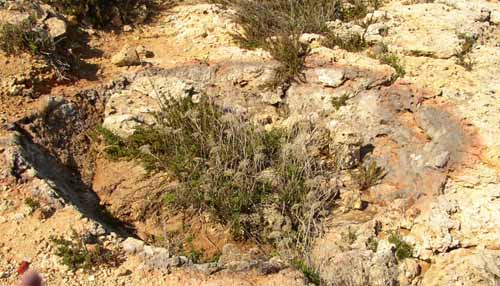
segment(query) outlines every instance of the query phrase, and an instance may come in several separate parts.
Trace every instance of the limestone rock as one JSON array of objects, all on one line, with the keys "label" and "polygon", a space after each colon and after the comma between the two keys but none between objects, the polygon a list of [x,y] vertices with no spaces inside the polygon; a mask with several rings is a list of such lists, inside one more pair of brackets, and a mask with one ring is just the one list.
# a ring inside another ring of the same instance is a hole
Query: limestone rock
[{"label": "limestone rock", "polygon": [[422,285],[430,286],[451,285],[497,286],[500,281],[500,254],[498,251],[476,250],[458,250],[439,258],[423,276]]},{"label": "limestone rock", "polygon": [[130,66],[139,65],[141,64],[141,60],[138,53],[135,48],[128,45],[125,45],[119,52],[112,57],[111,62],[116,65],[121,67],[126,66]]},{"label": "limestone rock", "polygon": [[55,39],[65,35],[67,32],[67,25],[65,21],[57,17],[53,17],[49,18],[44,22],[47,27],[48,33],[49,31],[49,36],[53,39]]},{"label": "limestone rock", "polygon": [[122,247],[125,253],[131,254],[135,254],[140,253],[144,250],[145,243],[143,241],[129,237],[124,241],[122,243]]},{"label": "limestone rock", "polygon": [[499,10],[495,10],[491,12],[490,17],[490,21],[491,23],[496,25],[500,25],[500,12]]}]

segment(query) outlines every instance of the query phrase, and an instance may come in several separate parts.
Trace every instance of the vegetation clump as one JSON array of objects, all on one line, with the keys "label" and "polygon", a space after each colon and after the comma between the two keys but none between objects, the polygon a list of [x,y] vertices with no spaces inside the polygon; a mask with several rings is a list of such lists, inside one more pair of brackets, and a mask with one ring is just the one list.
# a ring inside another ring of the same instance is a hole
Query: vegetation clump
[{"label": "vegetation clump", "polygon": [[314,285],[321,285],[322,280],[319,274],[316,270],[312,268],[306,263],[302,260],[293,260],[292,263],[296,268],[302,272],[307,279],[309,283],[313,284]]},{"label": "vegetation clump", "polygon": [[385,170],[381,167],[376,164],[377,163],[373,161],[367,164],[364,164],[358,168],[357,173],[354,174],[354,177],[358,184],[361,190],[366,190],[373,186],[377,185],[380,181],[386,174]]},{"label": "vegetation clump", "polygon": [[91,251],[84,242],[83,238],[78,235],[74,230],[70,239],[66,239],[62,237],[51,237],[51,241],[56,247],[55,255],[61,258],[61,264],[62,264],[68,267],[71,271],[75,271],[79,269],[90,270],[94,267],[102,265],[116,267],[122,262],[117,252],[106,249],[98,244]]},{"label": "vegetation clump", "polygon": [[29,17],[17,24],[7,23],[0,27],[0,49],[9,55],[16,55],[25,52],[37,57],[44,59],[47,64],[55,71],[59,79],[67,79],[67,75],[71,71],[71,67],[75,65],[77,61],[76,57],[71,53],[67,46],[65,41],[56,41],[51,38],[47,30],[37,25],[37,20],[33,17]]},{"label": "vegetation clump", "polygon": [[[107,144],[107,152],[111,158],[140,158],[149,171],[166,171],[172,174],[179,184],[174,193],[167,192],[163,197],[164,205],[172,208],[185,210],[192,208],[210,212],[218,221],[231,227],[235,239],[261,239],[261,213],[263,204],[278,205],[283,214],[290,217],[294,231],[300,231],[303,222],[300,216],[305,214],[307,196],[316,192],[319,187],[311,183],[317,176],[326,173],[306,151],[298,152],[290,148],[296,135],[280,130],[265,131],[237,114],[227,113],[210,98],[203,96],[195,103],[191,98],[175,99],[164,98],[162,111],[156,114],[157,127],[137,129],[133,135],[126,139],[121,139],[105,129],[100,129]],[[327,208],[333,197],[330,193],[317,193],[323,202],[320,206]]]},{"label": "vegetation clump", "polygon": [[393,232],[394,233],[391,233],[388,239],[388,241],[396,246],[396,250],[395,254],[399,262],[400,261],[412,257],[413,253],[413,249],[411,245],[410,245],[406,242],[397,234]]},{"label": "vegetation clump", "polygon": [[[294,81],[302,81],[305,58],[308,54],[307,44],[298,41],[303,33],[311,33],[327,35],[332,35],[328,23],[335,20],[350,21],[365,17],[370,9],[380,7],[380,1],[376,0],[291,0],[264,0],[260,1],[248,0],[212,0],[212,2],[219,3],[236,11],[235,21],[241,26],[242,32],[233,35],[241,46],[248,49],[261,48],[268,50],[271,54],[281,65],[277,70],[277,75],[271,87],[285,86]],[[351,38],[352,43],[346,45],[359,45],[360,39]]]},{"label": "vegetation clump", "polygon": [[35,199],[29,197],[25,199],[24,202],[27,207],[29,207],[31,213],[32,213],[37,210],[41,206],[39,201]]},{"label": "vegetation clump", "polygon": [[135,20],[140,17],[143,22],[147,13],[147,5],[151,4],[152,1],[146,0],[43,0],[43,2],[54,7],[64,14],[76,16],[78,20],[82,20],[89,21],[93,26],[101,28],[107,26],[111,23],[120,24]]},{"label": "vegetation clump", "polygon": [[386,53],[380,57],[380,61],[382,64],[386,64],[394,68],[396,72],[392,80],[394,81],[402,77],[406,74],[406,72],[403,66],[401,65],[399,57],[397,55],[390,53]]}]

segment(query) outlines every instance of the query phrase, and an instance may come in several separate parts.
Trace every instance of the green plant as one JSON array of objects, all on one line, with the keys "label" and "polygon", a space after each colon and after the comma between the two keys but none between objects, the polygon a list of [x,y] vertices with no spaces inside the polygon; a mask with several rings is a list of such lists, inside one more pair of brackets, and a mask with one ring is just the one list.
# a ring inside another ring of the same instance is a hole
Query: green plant
[{"label": "green plant", "polygon": [[49,35],[48,31],[41,27],[37,26],[37,20],[31,16],[17,24],[6,23],[0,27],[0,49],[10,55],[16,55],[22,52],[26,52],[37,57],[43,58],[48,65],[55,71],[59,79],[67,79],[66,76],[70,71],[72,66],[76,65],[77,60],[66,46],[64,41],[55,42]]},{"label": "green plant", "polygon": [[164,204],[167,206],[173,205],[175,203],[176,197],[175,193],[167,192],[169,193],[164,194],[162,199]]},{"label": "green plant", "polygon": [[394,232],[392,233],[391,233],[388,239],[388,241],[396,246],[396,249],[395,254],[399,262],[400,261],[412,257],[413,251],[413,247],[403,240],[402,239],[399,235]]},{"label": "green plant", "polygon": [[[304,62],[309,50],[306,44],[299,42],[300,36],[304,33],[310,33],[325,34],[329,33],[328,22],[336,20],[349,21],[365,17],[369,10],[370,5],[379,3],[379,1],[349,0],[263,0],[259,1],[249,0],[212,0],[212,2],[221,4],[225,7],[229,7],[236,11],[235,20],[241,27],[243,32],[234,34],[234,38],[242,47],[250,49],[261,48],[268,50],[271,54],[281,65],[276,71],[276,76],[270,86],[274,87],[281,86],[286,87],[293,80],[302,81],[303,77],[302,71],[305,67]],[[362,44],[360,39],[351,38],[353,46]]]},{"label": "green plant", "polygon": [[0,34],[0,48],[8,54],[17,54],[23,51],[26,51],[34,55],[40,54],[42,52],[49,51],[54,49],[54,43],[50,38],[47,31],[36,26],[36,20],[34,17],[30,17],[17,24],[6,23],[1,27]]},{"label": "green plant", "polygon": [[307,265],[307,263],[302,260],[293,260],[292,262],[293,266],[303,273],[309,282],[315,285],[321,285],[321,278],[318,272],[311,267]]},{"label": "green plant", "polygon": [[346,105],[351,96],[350,93],[346,92],[347,93],[343,93],[340,97],[333,97],[331,101],[333,107],[337,110],[341,109],[339,108]]},{"label": "green plant", "polygon": [[289,34],[281,34],[269,40],[269,50],[274,59],[280,62],[280,66],[276,68],[274,78],[268,85],[272,88],[277,88],[288,84],[294,81],[305,82],[305,75],[303,71],[305,68],[305,61],[310,51],[309,45],[301,43],[297,34],[287,35]]},{"label": "green plant", "polygon": [[97,27],[105,27],[111,22],[119,18],[120,22],[127,22],[144,16],[144,5],[153,3],[152,1],[146,0],[43,0],[43,2],[51,5],[63,13],[76,16],[80,20],[85,20]]},{"label": "green plant", "polygon": [[350,33],[344,36],[341,36],[332,30],[331,32],[327,33],[322,43],[325,47],[330,48],[338,47],[342,49],[346,50],[350,52],[358,52],[363,50],[368,47],[368,43],[365,41],[364,36],[357,33]]},{"label": "green plant", "polygon": [[[156,114],[157,127],[140,128],[128,138],[123,139],[113,135],[108,131],[100,130],[107,144],[107,152],[113,158],[140,159],[151,172],[167,171],[179,182],[178,186],[173,192],[164,195],[163,199],[171,208],[186,211],[192,208],[210,212],[217,221],[229,226],[235,239],[261,239],[263,223],[261,213],[264,204],[273,204],[279,207],[290,219],[293,225],[293,231],[300,231],[302,238],[306,239],[314,224],[304,222],[317,219],[319,212],[327,209],[334,196],[330,190],[322,192],[317,184],[310,183],[315,178],[325,172],[309,153],[298,151],[284,147],[292,145],[296,135],[282,130],[265,131],[239,115],[226,112],[209,97],[201,96],[198,103],[193,102],[191,98],[177,99],[162,96],[162,111]],[[323,202],[313,205],[321,209],[311,210],[306,202],[308,194],[317,194],[317,199]],[[273,178],[269,181],[259,179],[265,171],[273,173]],[[148,152],[142,152],[143,146],[148,146]]]},{"label": "green plant", "polygon": [[462,42],[460,49],[456,52],[457,61],[457,65],[458,64],[464,67],[467,71],[471,71],[474,64],[472,58],[470,57],[470,53],[476,41],[473,36],[464,33],[459,35],[459,38]]},{"label": "green plant", "polygon": [[365,190],[379,183],[382,178],[386,175],[384,168],[377,166],[376,162],[373,161],[368,164],[361,165],[358,169],[358,172],[353,175],[358,184],[361,190]]},{"label": "green plant", "polygon": [[56,249],[55,255],[60,257],[62,264],[68,267],[71,271],[75,271],[79,269],[88,270],[99,265],[117,266],[122,262],[117,253],[106,249],[99,245],[96,246],[93,250],[89,250],[83,241],[74,230],[71,239],[65,239],[62,237],[57,238],[55,237],[51,237],[51,242],[55,245]]},{"label": "green plant", "polygon": [[30,212],[33,213],[36,209],[40,208],[40,204],[39,201],[29,197],[24,200],[25,205],[29,207],[30,208]]},{"label": "green plant", "polygon": [[357,235],[355,231],[353,231],[349,226],[347,233],[343,233],[342,236],[344,241],[348,243],[349,245],[353,244],[356,240],[357,239]]},{"label": "green plant", "polygon": [[406,73],[403,66],[400,64],[400,60],[398,56],[394,54],[389,53],[385,53],[387,54],[383,54],[380,58],[380,62],[383,64],[386,64],[394,68],[396,72],[395,76],[393,77],[393,81],[394,81],[399,78],[404,76]]}]

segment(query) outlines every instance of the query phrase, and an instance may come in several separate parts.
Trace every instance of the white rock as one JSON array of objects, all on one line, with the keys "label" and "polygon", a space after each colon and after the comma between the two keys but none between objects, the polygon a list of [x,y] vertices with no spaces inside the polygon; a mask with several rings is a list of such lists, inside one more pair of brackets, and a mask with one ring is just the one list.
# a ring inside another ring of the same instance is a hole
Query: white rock
[{"label": "white rock", "polygon": [[490,21],[491,23],[496,25],[500,25],[500,12],[499,10],[495,10],[491,12],[490,17]]},{"label": "white rock", "polygon": [[320,68],[315,71],[318,77],[319,82],[329,87],[337,87],[341,85],[345,80],[345,74],[343,70],[335,69],[330,69]]},{"label": "white rock", "polygon": [[117,65],[118,66],[129,66],[138,65],[141,63],[139,55],[135,48],[132,47],[128,45],[125,45],[118,53],[113,56],[111,60],[113,64]]},{"label": "white rock", "polygon": [[143,252],[145,244],[143,241],[133,238],[130,237],[126,239],[126,240],[122,242],[122,246],[125,253],[132,254]]},{"label": "white rock", "polygon": [[49,34],[49,36],[53,39],[60,37],[66,34],[67,30],[67,25],[65,21],[60,19],[56,17],[51,17],[45,21],[45,26],[46,24]]}]

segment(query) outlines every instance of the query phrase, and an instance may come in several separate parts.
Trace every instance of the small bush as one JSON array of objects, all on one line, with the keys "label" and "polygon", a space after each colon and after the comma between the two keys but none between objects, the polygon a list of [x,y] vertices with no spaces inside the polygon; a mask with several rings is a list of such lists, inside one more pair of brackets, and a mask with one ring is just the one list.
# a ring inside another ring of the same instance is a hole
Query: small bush
[{"label": "small bush", "polygon": [[321,278],[318,272],[316,271],[311,267],[307,265],[307,263],[302,260],[293,260],[292,263],[293,264],[295,268],[302,272],[308,281],[308,282],[318,286],[321,285]]},{"label": "small bush", "polygon": [[331,101],[333,106],[333,107],[337,110],[341,109],[339,108],[346,105],[348,100],[349,100],[351,96],[350,93],[345,93],[341,95],[343,96],[337,97],[333,97]]},{"label": "small bush", "polygon": [[125,23],[140,17],[144,17],[144,5],[152,3],[148,0],[43,0],[43,2],[54,7],[64,14],[76,16],[79,20],[86,20],[96,27],[104,27],[110,24],[113,20],[117,19],[121,22]]},{"label": "small bush", "polygon": [[0,34],[0,48],[8,54],[17,54],[21,52],[28,52],[34,55],[38,55],[43,52],[51,51],[55,49],[54,43],[50,38],[47,31],[36,26],[36,19],[30,17],[17,24],[6,23],[1,27]]},{"label": "small bush", "polygon": [[377,185],[380,181],[386,174],[384,168],[380,167],[373,161],[367,165],[363,165],[358,168],[358,172],[354,174],[354,178],[357,182],[361,190],[366,190],[373,186]]},{"label": "small bush", "polygon": [[[239,42],[242,47],[251,49],[260,48],[270,51],[271,55],[282,65],[276,71],[276,76],[271,86],[287,86],[291,80],[301,80],[303,75],[302,71],[305,67],[304,62],[308,52],[306,45],[299,42],[300,36],[304,33],[310,33],[325,34],[329,33],[328,22],[336,20],[349,21],[365,17],[370,7],[380,1],[348,0],[265,0],[260,1],[248,0],[213,0],[213,2],[232,8],[236,11],[235,21],[242,27],[243,32],[234,35],[235,39]],[[352,38],[351,46],[359,45],[362,43],[353,43],[360,40]]]},{"label": "small bush", "polygon": [[25,205],[29,207],[30,208],[30,212],[32,213],[39,208],[40,208],[40,203],[39,201],[32,198],[26,198],[24,201]]},{"label": "small bush", "polygon": [[385,53],[387,54],[383,54],[380,58],[380,62],[383,64],[386,64],[394,68],[396,72],[395,77],[394,75],[393,81],[404,76],[406,73],[403,66],[400,64],[400,60],[398,56],[390,53]]},{"label": "small bush", "polygon": [[322,43],[325,47],[330,48],[338,47],[342,49],[346,50],[350,52],[357,52],[362,51],[368,47],[368,43],[367,43],[362,35],[355,33],[351,33],[345,36],[341,36],[333,31],[328,33]]},{"label": "small bush", "polygon": [[400,236],[395,233],[391,233],[388,239],[388,241],[396,246],[396,250],[395,254],[399,262],[400,261],[412,257],[413,253],[413,249],[412,246],[405,242]]},{"label": "small bush", "polygon": [[274,59],[280,62],[281,64],[275,71],[274,79],[269,84],[270,87],[275,88],[288,84],[294,81],[304,82],[306,79],[303,71],[305,68],[305,60],[310,51],[309,45],[300,42],[297,35],[291,35],[283,34],[285,35],[280,35],[270,41],[270,52]]},{"label": "small bush", "polygon": [[47,63],[56,73],[59,79],[65,79],[71,68],[72,64],[74,65],[77,60],[73,55],[66,47],[64,42],[56,42],[50,38],[48,31],[38,26],[34,17],[30,17],[17,24],[6,23],[0,29],[0,49],[10,55],[16,55],[22,52],[26,52],[34,56],[43,58]]},{"label": "small bush", "polygon": [[88,249],[83,240],[74,230],[72,236],[69,240],[59,237],[60,238],[51,237],[51,241],[56,247],[55,255],[60,257],[62,264],[68,267],[71,271],[75,271],[79,269],[88,270],[100,265],[104,265],[116,267],[122,262],[116,253],[106,249],[99,245],[92,251]]},{"label": "small bush", "polygon": [[[319,211],[324,211],[332,200],[333,195],[331,191],[320,193],[318,185],[311,183],[313,179],[325,172],[310,155],[289,150],[286,146],[293,144],[294,135],[282,130],[266,131],[241,117],[235,114],[227,113],[210,98],[202,96],[199,102],[195,103],[189,98],[177,100],[164,99],[162,111],[157,114],[157,127],[139,129],[127,139],[121,139],[110,135],[108,130],[103,132],[108,145],[108,154],[113,158],[122,157],[141,159],[149,171],[169,171],[180,184],[173,194],[168,193],[162,199],[171,208],[185,211],[191,208],[210,212],[216,220],[229,226],[235,239],[261,239],[263,223],[261,213],[263,205],[276,205],[292,222],[294,231],[302,231],[304,238],[313,226],[308,224],[309,229],[304,231],[303,216],[313,215],[316,220]],[[323,203],[314,205],[322,209],[310,211],[306,202],[306,195],[316,193]],[[273,177],[271,181],[259,179],[265,171],[271,172]],[[141,152],[144,146],[148,146],[149,152]]]}]

